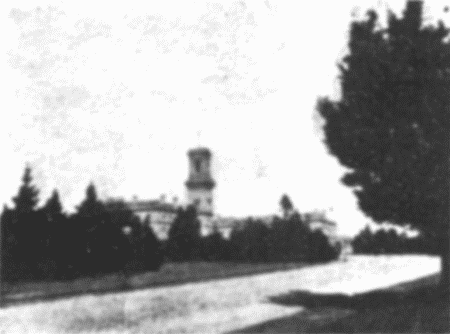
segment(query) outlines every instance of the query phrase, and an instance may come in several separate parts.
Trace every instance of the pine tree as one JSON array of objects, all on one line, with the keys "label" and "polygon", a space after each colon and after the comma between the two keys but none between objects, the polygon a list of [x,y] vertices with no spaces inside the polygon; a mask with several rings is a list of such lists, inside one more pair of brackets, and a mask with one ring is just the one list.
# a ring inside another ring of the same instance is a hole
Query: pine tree
[{"label": "pine tree", "polygon": [[98,198],[95,186],[91,183],[87,188],[86,193],[86,197],[77,208],[77,212],[72,219],[72,224],[75,224],[79,240],[77,242],[80,248],[80,252],[77,256],[77,260],[81,271],[89,275],[96,275],[104,271],[109,264],[106,254],[111,246],[111,241],[103,232],[105,231],[110,232],[109,226],[105,227],[108,222],[108,214],[104,205]]},{"label": "pine tree", "polygon": [[287,194],[285,194],[281,197],[280,204],[281,208],[285,219],[287,219],[290,213],[292,212],[293,208],[293,204],[291,200]]},{"label": "pine tree", "polygon": [[194,260],[200,258],[200,223],[197,217],[197,213],[194,206],[190,206],[184,210],[180,208],[174,221],[171,226],[167,243],[167,253],[170,258],[175,261],[181,261]]},{"label": "pine tree", "polygon": [[98,217],[103,216],[106,212],[104,204],[98,199],[96,190],[94,184],[90,183],[86,190],[86,197],[84,201],[78,206],[77,211],[77,215],[80,217],[87,218]]},{"label": "pine tree", "polygon": [[160,241],[159,241],[150,224],[145,224],[141,227],[143,228],[143,233],[141,241],[143,245],[143,254],[144,268],[148,270],[158,270],[161,266],[164,259],[162,251],[162,246]]},{"label": "pine tree", "polygon": [[60,274],[60,273],[66,265],[68,259],[67,258],[66,250],[67,246],[67,238],[70,238],[70,234],[69,227],[66,215],[64,214],[58,191],[54,189],[50,197],[42,208],[41,211],[45,218],[44,224],[41,228],[42,238],[41,242],[46,249],[48,259],[57,267],[56,271]]},{"label": "pine tree", "polygon": [[42,243],[43,236],[42,227],[44,223],[42,214],[37,209],[39,191],[32,183],[31,167],[26,166],[22,180],[22,184],[19,189],[18,194],[13,198],[14,206],[10,213],[6,215],[5,224],[4,230],[5,232],[6,244],[8,248],[7,255],[10,261],[12,279],[20,280],[26,277],[31,277],[36,278],[37,270],[37,263],[41,261],[44,254]]},{"label": "pine tree", "polygon": [[422,17],[423,5],[422,1],[409,1],[401,19],[390,12],[387,29],[380,29],[376,12],[370,11],[366,20],[352,23],[350,33],[349,54],[340,65],[342,95],[339,101],[321,100],[317,106],[325,121],[324,130],[329,151],[349,170],[343,178],[344,184],[355,189],[360,208],[377,222],[387,221],[403,225],[410,224],[434,238],[441,248],[442,268],[442,286],[447,289],[450,285],[449,230],[450,224],[449,199],[450,142],[449,138],[450,118],[450,58],[449,29],[441,22],[436,26],[423,26]]},{"label": "pine tree", "polygon": [[43,210],[47,216],[49,221],[55,221],[59,219],[63,216],[62,205],[60,201],[59,192],[55,189],[54,189],[51,196],[47,201],[43,208]]},{"label": "pine tree", "polygon": [[22,184],[17,195],[12,199],[15,204],[15,210],[19,215],[23,214],[27,214],[35,211],[37,205],[39,201],[38,196],[39,192],[36,187],[32,183],[31,168],[27,165],[22,179]]}]

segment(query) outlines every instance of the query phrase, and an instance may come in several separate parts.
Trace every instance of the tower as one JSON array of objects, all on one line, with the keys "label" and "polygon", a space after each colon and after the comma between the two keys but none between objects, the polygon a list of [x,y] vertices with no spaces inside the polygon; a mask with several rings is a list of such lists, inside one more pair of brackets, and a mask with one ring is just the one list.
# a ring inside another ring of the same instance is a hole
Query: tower
[{"label": "tower", "polygon": [[189,167],[189,176],[186,182],[187,192],[187,204],[191,205],[192,204],[196,206],[198,211],[204,213],[213,214],[214,203],[213,200],[213,189],[215,186],[215,182],[212,177],[210,165],[212,154],[208,148],[199,147],[188,151]]}]

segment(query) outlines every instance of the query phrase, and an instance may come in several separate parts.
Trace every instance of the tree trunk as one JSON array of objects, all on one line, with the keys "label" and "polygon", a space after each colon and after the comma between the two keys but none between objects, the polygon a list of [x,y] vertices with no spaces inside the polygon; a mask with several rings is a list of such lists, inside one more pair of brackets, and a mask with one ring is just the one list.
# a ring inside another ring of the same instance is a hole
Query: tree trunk
[{"label": "tree trunk", "polygon": [[449,292],[450,290],[450,241],[448,237],[442,239],[441,250],[442,250],[441,257],[441,271],[440,286],[442,290]]}]

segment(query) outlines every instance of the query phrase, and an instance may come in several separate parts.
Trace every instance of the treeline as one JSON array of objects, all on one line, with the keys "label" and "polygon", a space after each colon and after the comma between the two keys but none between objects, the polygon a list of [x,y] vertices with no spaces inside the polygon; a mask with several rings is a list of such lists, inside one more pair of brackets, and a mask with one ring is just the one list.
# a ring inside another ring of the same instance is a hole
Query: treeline
[{"label": "treeline", "polygon": [[320,231],[311,231],[307,225],[302,221],[301,216],[297,213],[281,218],[275,217],[273,221],[269,226],[261,221],[250,218],[242,222],[236,222],[229,239],[225,239],[217,228],[209,235],[202,238],[200,232],[200,223],[195,212],[195,208],[190,207],[185,211],[181,209],[169,232],[169,236],[166,246],[166,253],[171,261],[193,261],[197,260],[212,261],[228,261],[254,263],[269,262],[326,262],[337,258],[339,254],[339,247],[331,245],[327,237]]},{"label": "treeline", "polygon": [[95,276],[111,272],[125,272],[147,270],[156,270],[161,266],[163,259],[161,244],[148,224],[144,224],[121,202],[108,203],[107,205],[98,199],[94,185],[90,184],[86,191],[86,197],[77,208],[75,213],[68,215],[64,213],[57,190],[53,191],[52,195],[42,207],[37,207],[39,192],[32,183],[31,169],[26,167],[19,193],[13,198],[14,208],[4,207],[1,218],[2,238],[2,278],[8,281],[58,279],[71,279],[82,276]]},{"label": "treeline", "polygon": [[353,252],[356,254],[427,254],[436,255],[440,254],[439,246],[436,242],[436,237],[422,233],[417,236],[412,237],[408,236],[404,233],[399,233],[393,229],[383,230],[385,229],[380,229],[374,233],[369,227],[365,227],[352,241]]},{"label": "treeline", "polygon": [[326,262],[338,257],[339,249],[330,245],[326,236],[319,231],[311,231],[298,213],[294,213],[292,204],[285,195],[280,203],[284,213],[283,218],[275,218],[270,226],[252,218],[236,223],[229,238],[225,239],[217,228],[208,236],[201,236],[201,225],[195,207],[179,208],[175,219],[171,226],[167,240],[158,240],[147,218],[143,221],[129,209],[124,201],[111,201],[104,203],[98,197],[93,183],[87,187],[85,199],[77,206],[73,214],[66,214],[62,207],[58,191],[54,190],[51,196],[42,207],[38,207],[39,192],[32,182],[31,169],[27,166],[17,195],[13,198],[14,208],[5,206],[1,216],[2,240],[3,279],[11,282],[26,280],[61,280],[102,275],[108,273],[121,273],[126,276],[136,272],[158,270],[165,261],[229,261],[255,263],[260,262]]}]

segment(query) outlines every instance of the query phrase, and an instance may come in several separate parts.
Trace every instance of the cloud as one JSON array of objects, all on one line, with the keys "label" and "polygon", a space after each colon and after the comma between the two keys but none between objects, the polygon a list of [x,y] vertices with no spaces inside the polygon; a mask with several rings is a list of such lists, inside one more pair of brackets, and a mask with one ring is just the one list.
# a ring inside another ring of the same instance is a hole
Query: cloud
[{"label": "cloud", "polygon": [[63,86],[59,87],[51,87],[50,91],[46,93],[42,92],[43,106],[44,109],[51,109],[53,110],[61,108],[78,108],[86,101],[91,97],[88,91],[83,87],[71,86]]}]

